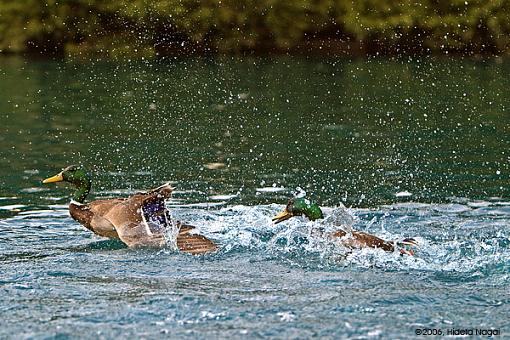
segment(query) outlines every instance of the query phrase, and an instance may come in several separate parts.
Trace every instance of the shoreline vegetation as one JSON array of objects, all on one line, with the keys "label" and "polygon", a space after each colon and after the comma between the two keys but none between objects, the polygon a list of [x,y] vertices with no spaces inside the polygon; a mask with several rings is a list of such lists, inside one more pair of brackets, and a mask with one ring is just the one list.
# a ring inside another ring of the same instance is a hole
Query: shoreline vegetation
[{"label": "shoreline vegetation", "polygon": [[48,1],[32,0],[18,1],[0,0],[0,54],[33,54],[79,58],[106,57],[114,59],[135,58],[156,58],[192,55],[253,54],[281,53],[300,54],[321,54],[353,56],[388,55],[457,55],[480,56],[485,55],[510,56],[510,0],[446,0],[391,1],[387,0],[297,0],[293,1],[275,0],[209,0],[205,1],[187,0],[124,0],[105,2],[98,0]]}]

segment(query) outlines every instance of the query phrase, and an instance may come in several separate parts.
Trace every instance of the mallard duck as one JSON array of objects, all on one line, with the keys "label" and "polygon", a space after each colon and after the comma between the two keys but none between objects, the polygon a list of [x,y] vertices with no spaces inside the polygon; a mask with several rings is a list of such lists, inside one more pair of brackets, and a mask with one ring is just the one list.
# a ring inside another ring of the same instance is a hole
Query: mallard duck
[{"label": "mallard duck", "polygon": [[[327,236],[334,239],[341,239],[342,244],[349,248],[379,248],[392,253],[395,249],[395,246],[393,242],[389,242],[368,233],[352,230],[346,231],[341,229],[332,233],[328,233]],[[321,208],[315,203],[305,198],[295,198],[289,200],[287,205],[284,210],[273,218],[275,224],[282,222],[295,216],[304,216],[313,221],[324,218]],[[413,238],[408,238],[396,243],[396,245],[400,247],[400,253],[413,255],[414,253],[412,249],[406,249],[406,247],[418,245]]]},{"label": "mallard duck", "polygon": [[194,233],[195,227],[176,222],[172,223],[169,213],[165,206],[165,199],[170,197],[173,189],[168,183],[150,191],[137,193],[129,197],[98,200],[87,203],[84,202],[91,189],[91,179],[85,170],[78,166],[69,166],[56,175],[44,180],[43,183],[51,183],[65,181],[74,185],[76,190],[69,205],[69,210],[71,217],[99,236],[119,239],[129,247],[144,246],[163,246],[166,242],[165,234],[167,229],[174,225],[178,228],[177,245],[181,251],[192,254],[201,254],[214,251],[218,248],[213,242],[203,236]]}]

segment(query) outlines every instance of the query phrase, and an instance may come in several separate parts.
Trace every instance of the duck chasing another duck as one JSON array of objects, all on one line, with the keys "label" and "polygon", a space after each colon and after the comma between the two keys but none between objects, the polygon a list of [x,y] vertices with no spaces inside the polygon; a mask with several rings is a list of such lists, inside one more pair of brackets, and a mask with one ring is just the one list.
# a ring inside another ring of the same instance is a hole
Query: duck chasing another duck
[{"label": "duck chasing another duck", "polygon": [[[353,230],[351,231],[340,230],[327,234],[327,237],[335,239],[341,239],[341,244],[349,248],[379,248],[392,253],[395,249],[395,246],[393,242],[389,242],[368,233]],[[305,216],[311,221],[313,221],[324,218],[323,212],[317,204],[305,198],[297,198],[293,199],[290,199],[287,205],[283,211],[272,218],[276,225],[295,216]],[[414,255],[414,251],[411,249],[405,249],[408,247],[417,246],[417,242],[413,238],[408,238],[396,243],[401,253],[404,254]]]},{"label": "duck chasing another duck", "polygon": [[177,222],[172,223],[169,213],[165,206],[165,199],[170,197],[173,189],[168,183],[150,191],[137,193],[129,197],[98,200],[87,203],[84,202],[91,189],[91,178],[83,168],[74,165],[66,168],[56,175],[45,179],[42,183],[69,182],[75,186],[76,190],[69,205],[69,210],[71,217],[99,236],[119,239],[129,247],[146,246],[155,246],[160,247],[166,244],[165,232],[174,225],[178,227],[177,246],[181,251],[195,255],[216,251],[217,247],[215,243],[203,236],[195,233],[195,227]]}]

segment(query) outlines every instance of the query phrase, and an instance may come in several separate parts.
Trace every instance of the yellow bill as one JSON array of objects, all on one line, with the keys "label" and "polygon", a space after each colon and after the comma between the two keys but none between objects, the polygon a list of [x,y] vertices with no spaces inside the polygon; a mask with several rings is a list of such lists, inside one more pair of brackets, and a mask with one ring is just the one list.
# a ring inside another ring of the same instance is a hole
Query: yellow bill
[{"label": "yellow bill", "polygon": [[284,221],[291,218],[292,216],[292,214],[286,210],[284,210],[272,218],[272,219],[275,223],[276,224]]},{"label": "yellow bill", "polygon": [[64,180],[63,177],[62,173],[60,173],[56,175],[43,180],[44,185],[45,184],[48,183],[59,182]]}]

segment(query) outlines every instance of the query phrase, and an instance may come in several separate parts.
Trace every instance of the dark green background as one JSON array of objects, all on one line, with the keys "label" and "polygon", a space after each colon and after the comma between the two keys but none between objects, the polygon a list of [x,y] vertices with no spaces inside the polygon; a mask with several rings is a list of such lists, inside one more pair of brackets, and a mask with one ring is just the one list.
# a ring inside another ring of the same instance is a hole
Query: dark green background
[{"label": "dark green background", "polygon": [[336,54],[359,54],[388,53],[400,55],[458,52],[472,54],[508,54],[510,47],[510,1],[462,0],[406,0],[402,1],[380,0],[248,0],[244,1],[230,0],[118,0],[112,1],[90,0],[59,1],[55,0],[26,0],[22,1],[0,0],[0,50],[7,52],[37,51],[46,55],[55,53],[82,57],[96,54],[113,58],[134,58],[196,53],[223,53],[281,51],[303,51],[307,53],[323,53],[328,50]]}]

